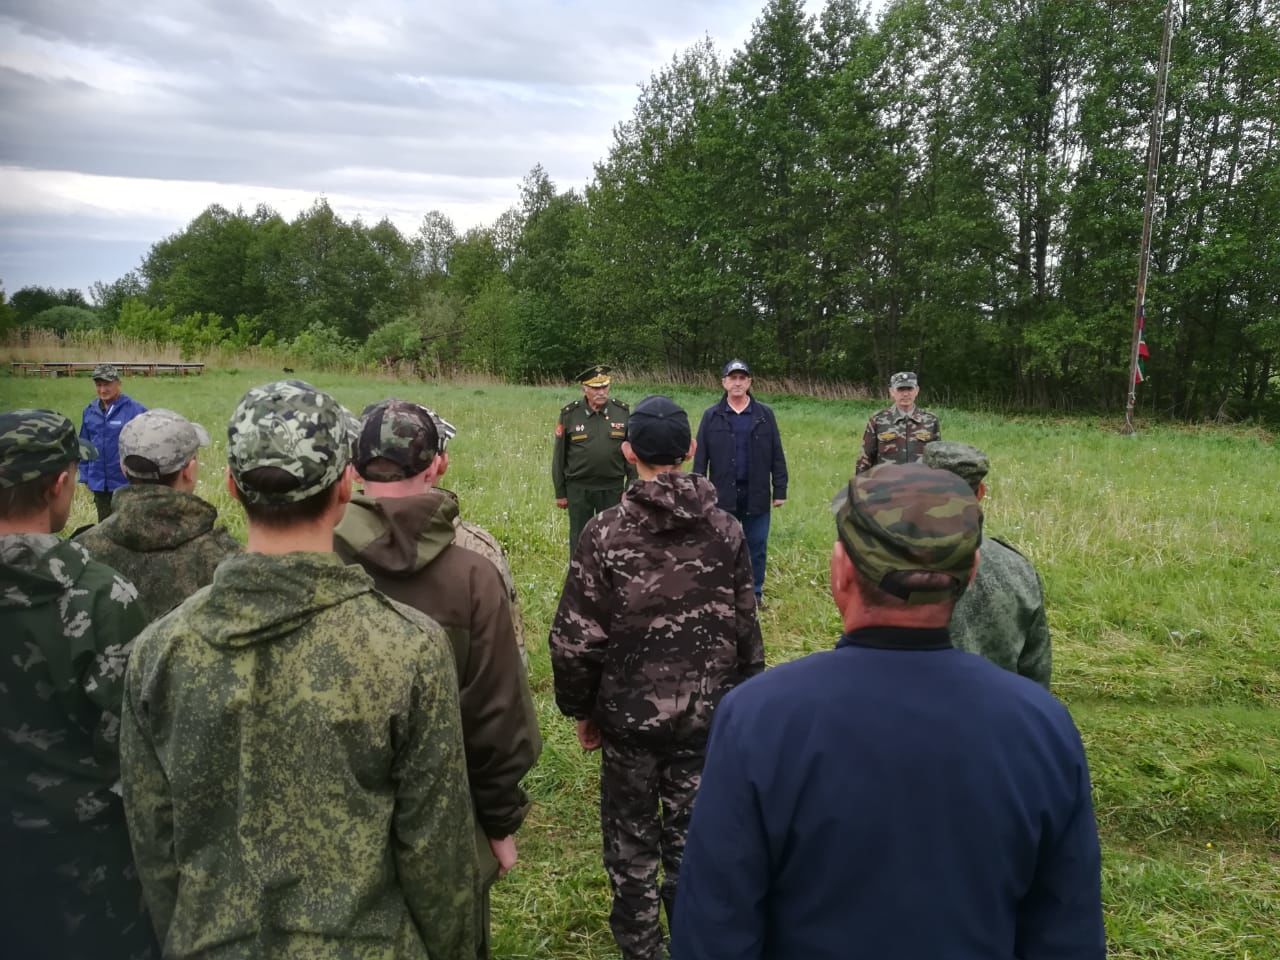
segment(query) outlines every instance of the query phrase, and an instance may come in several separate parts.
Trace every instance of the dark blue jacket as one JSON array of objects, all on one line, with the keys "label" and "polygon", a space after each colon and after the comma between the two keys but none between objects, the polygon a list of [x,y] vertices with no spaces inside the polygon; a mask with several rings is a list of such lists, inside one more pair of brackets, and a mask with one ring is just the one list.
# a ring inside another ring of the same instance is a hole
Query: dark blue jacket
[{"label": "dark blue jacket", "polygon": [[729,693],[716,713],[679,879],[672,960],[883,960],[1104,960],[1099,847],[1084,749],[1068,711],[1044,689],[975,655],[951,649],[946,631],[880,628],[855,631],[836,648],[769,670]]},{"label": "dark blue jacket", "polygon": [[96,398],[83,411],[80,437],[89,441],[97,448],[99,456],[96,460],[82,462],[79,467],[79,480],[87,485],[92,492],[111,492],[128,484],[120,464],[119,436],[124,424],[147,410],[144,406],[122,393],[105,412]]},{"label": "dark blue jacket", "polygon": [[[788,472],[776,420],[771,408],[752,397],[750,410],[753,417],[751,435],[747,514],[768,513],[773,499],[783,500],[787,498]],[[707,476],[716,487],[719,508],[736,513],[738,506],[736,478],[734,437],[729,418],[734,415],[727,404],[727,398],[723,397],[720,401],[705,410],[696,435],[697,445],[692,472]]]}]

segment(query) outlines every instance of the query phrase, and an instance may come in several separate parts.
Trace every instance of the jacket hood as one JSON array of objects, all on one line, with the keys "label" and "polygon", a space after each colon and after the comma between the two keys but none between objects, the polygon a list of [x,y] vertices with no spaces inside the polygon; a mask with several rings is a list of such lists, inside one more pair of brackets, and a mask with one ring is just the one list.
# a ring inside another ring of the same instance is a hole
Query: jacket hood
[{"label": "jacket hood", "polygon": [[217,648],[242,648],[273,641],[292,634],[320,612],[375,589],[372,580],[360,567],[346,565],[333,553],[300,552],[281,555],[246,553],[230,556],[217,567],[212,584],[195,593],[181,608],[183,626]]},{"label": "jacket hood", "polygon": [[632,483],[623,498],[623,509],[651,531],[682,529],[694,525],[706,517],[716,508],[717,494],[714,486],[706,477],[684,472],[670,471],[659,474],[653,481],[638,480]]},{"label": "jacket hood", "polygon": [[113,496],[111,516],[99,527],[101,534],[120,546],[135,552],[147,552],[163,549],[168,550],[208,533],[217,519],[217,509],[194,494],[182,492],[165,486],[142,484],[120,488]]},{"label": "jacket hood", "polygon": [[362,494],[354,496],[334,534],[338,547],[368,568],[393,576],[410,576],[430,564],[454,539],[454,521],[458,514],[456,497],[444,491],[431,489],[422,494],[399,498],[375,498]]},{"label": "jacket hood", "polygon": [[0,591],[0,608],[25,608],[38,606],[57,600],[77,581],[84,570],[89,558],[83,547],[70,541],[64,541],[52,534],[33,533],[0,536],[0,562],[4,569],[4,583]]}]

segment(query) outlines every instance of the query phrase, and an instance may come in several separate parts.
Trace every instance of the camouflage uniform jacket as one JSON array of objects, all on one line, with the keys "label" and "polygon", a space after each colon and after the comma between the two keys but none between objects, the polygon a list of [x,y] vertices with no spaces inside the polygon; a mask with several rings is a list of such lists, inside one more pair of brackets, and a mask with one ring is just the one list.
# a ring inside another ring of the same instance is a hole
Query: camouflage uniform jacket
[{"label": "camouflage uniform jacket", "polygon": [[750,560],[740,524],[716,506],[716,489],[704,476],[666,471],[653,480],[633,482],[618,505],[594,517],[584,530],[572,561],[549,637],[557,705],[566,716],[596,719],[606,737],[643,746],[704,744],[715,707],[732,687],[764,669],[763,647],[757,619]]},{"label": "camouflage uniform jacket", "polygon": [[1007,670],[1029,678],[1049,690],[1051,669],[1051,643],[1046,617],[1042,583],[1032,564],[1016,550],[998,539],[984,536],[980,548],[980,558],[977,575],[956,605],[949,628],[953,645],[959,649],[978,654]]},{"label": "camouflage uniform jacket", "polygon": [[477,554],[454,545],[456,502],[439,490],[429,490],[422,495],[398,498],[354,497],[335,533],[335,549],[344,562],[361,564],[383,593],[430,616],[444,628],[452,644],[460,689],[462,723],[470,786],[478,822],[488,837],[500,839],[517,831],[530,804],[519,782],[535,763],[542,748],[533,701],[512,629],[511,617],[501,580],[493,564]]},{"label": "camouflage uniform jacket", "polygon": [[322,960],[473,959],[476,870],[453,662],[444,634],[428,618],[379,594],[366,573],[325,552],[276,556],[245,552],[220,565],[211,583],[140,635],[127,674],[121,752],[125,806],[139,871],[166,958],[245,958],[304,957]]},{"label": "camouflage uniform jacket", "polygon": [[619,490],[627,480],[636,477],[635,468],[626,463],[621,451],[621,444],[625,438],[630,407],[610,397],[600,411],[593,410],[583,397],[565,405],[560,412],[554,435],[552,470],[555,498],[567,499],[567,483],[574,483],[588,488]]},{"label": "camouflage uniform jacket", "polygon": [[[522,661],[527,669],[528,661],[524,632],[522,610],[514,578],[506,552],[496,537],[483,527],[463,519],[460,514],[454,518],[455,537],[454,544],[479,554],[489,560],[499,572],[507,593],[516,641]],[[435,488],[451,499],[457,509],[458,498],[455,492],[442,488]]]},{"label": "camouflage uniform jacket", "polygon": [[[134,587],[108,567],[90,559],[83,547],[50,534],[15,534],[0,537],[0,630],[4,649],[0,664],[0,795],[7,950],[14,956],[109,957],[143,956],[153,943],[132,861],[122,806],[117,793],[119,716],[126,662],[134,637],[146,624]],[[30,952],[29,931],[40,939],[39,954]]]},{"label": "camouflage uniform jacket", "polygon": [[241,551],[240,544],[220,526],[214,526],[218,513],[213,506],[197,496],[160,485],[136,484],[119,489],[113,498],[113,513],[106,521],[88,529],[76,538],[93,556],[124,575],[136,585],[149,620],[157,619],[213,579],[214,570],[224,558]]},{"label": "camouflage uniform jacket", "polygon": [[861,454],[857,461],[855,473],[861,473],[875,465],[886,462],[903,464],[923,461],[925,444],[942,439],[938,416],[916,407],[909,413],[903,413],[894,405],[871,415],[863,434]]}]

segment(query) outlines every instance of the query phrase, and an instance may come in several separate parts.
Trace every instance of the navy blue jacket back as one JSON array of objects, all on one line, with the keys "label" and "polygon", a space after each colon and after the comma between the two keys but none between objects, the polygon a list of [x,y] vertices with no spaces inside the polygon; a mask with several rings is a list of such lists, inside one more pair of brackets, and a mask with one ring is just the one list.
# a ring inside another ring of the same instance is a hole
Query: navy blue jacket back
[{"label": "navy blue jacket back", "polygon": [[1086,761],[1080,738],[1066,709],[1040,686],[955,649],[889,649],[859,644],[859,640],[921,631],[858,631],[839,648],[784,665],[749,681],[727,696],[716,715],[680,877],[672,960],[731,958],[950,960],[1102,960],[1105,954],[1100,885],[1100,857]]},{"label": "navy blue jacket back", "polygon": [[[753,418],[751,434],[747,513],[753,515],[770,512],[772,499],[785,500],[787,496],[788,476],[785,458],[775,417],[771,408],[752,397],[750,411]],[[691,472],[707,476],[716,487],[719,507],[732,513],[738,510],[736,479],[734,439],[727,399],[723,399],[705,410],[696,434],[697,447]]]},{"label": "navy blue jacket back", "polygon": [[87,485],[91,491],[111,492],[128,484],[120,463],[119,436],[123,426],[135,417],[147,411],[145,407],[122,392],[105,412],[101,409],[99,401],[95,399],[84,409],[80,437],[89,441],[97,448],[99,456],[96,460],[81,462],[79,469],[79,480]]}]

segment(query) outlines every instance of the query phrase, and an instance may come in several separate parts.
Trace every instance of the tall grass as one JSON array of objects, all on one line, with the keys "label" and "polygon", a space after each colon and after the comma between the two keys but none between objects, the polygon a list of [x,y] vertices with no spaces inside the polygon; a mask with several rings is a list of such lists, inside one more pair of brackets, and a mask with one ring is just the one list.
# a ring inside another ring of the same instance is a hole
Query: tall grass
[{"label": "tall grass", "polygon": [[[1127,960],[1280,959],[1280,502],[1275,495],[1280,456],[1270,435],[1256,430],[1154,426],[1131,438],[1117,434],[1115,420],[1011,418],[938,406],[945,437],[976,443],[992,457],[986,528],[1030,555],[1044,577],[1054,646],[1054,690],[1071,706],[1088,748],[1104,851],[1105,901],[1112,955]],[[536,805],[520,836],[520,864],[495,892],[496,953],[502,957],[589,960],[616,956],[606,923],[608,901],[599,852],[596,757],[579,751],[569,722],[555,712],[544,642],[567,565],[566,517],[554,508],[548,467],[554,417],[576,386],[508,386],[489,383],[408,383],[298,370],[354,410],[392,393],[432,405],[459,427],[445,484],[459,491],[463,513],[498,534],[511,554],[525,609],[533,684],[546,745],[541,762],[526,781]],[[840,629],[825,580],[833,532],[828,499],[852,469],[863,424],[879,401],[776,395],[759,383],[757,392],[777,413],[791,473],[790,500],[774,516],[763,628],[771,665],[832,645]],[[210,369],[199,379],[126,381],[125,389],[149,406],[173,406],[209,427],[215,446],[204,454],[199,492],[216,504],[234,534],[244,537],[242,514],[224,492],[225,422],[245,388],[280,376],[275,360],[263,369]],[[0,405],[49,405],[75,418],[93,394],[84,381],[0,378]],[[695,416],[719,395],[714,371],[703,382],[657,383],[617,375],[614,394],[632,402],[655,390],[670,393]],[[92,501],[81,494],[70,526],[92,519]]]}]

